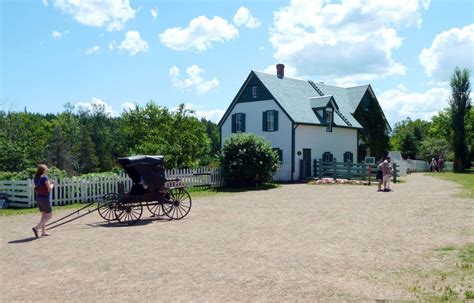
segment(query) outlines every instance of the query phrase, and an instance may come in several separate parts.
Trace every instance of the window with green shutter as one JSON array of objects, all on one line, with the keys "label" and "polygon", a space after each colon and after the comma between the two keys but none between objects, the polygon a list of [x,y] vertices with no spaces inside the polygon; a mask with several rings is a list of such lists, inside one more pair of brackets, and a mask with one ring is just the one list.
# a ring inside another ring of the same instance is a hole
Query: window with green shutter
[{"label": "window with green shutter", "polygon": [[263,112],[262,125],[262,130],[265,131],[271,132],[279,130],[278,129],[278,111],[274,110],[271,110]]},{"label": "window with green shutter", "polygon": [[232,133],[238,133],[245,132],[245,114],[243,113],[237,113],[232,115]]},{"label": "window with green shutter", "polygon": [[344,153],[344,162],[353,162],[353,154],[352,152],[348,152],[348,151]]},{"label": "window with green shutter", "polygon": [[333,154],[330,152],[325,152],[323,155],[323,162],[332,162],[333,160]]}]

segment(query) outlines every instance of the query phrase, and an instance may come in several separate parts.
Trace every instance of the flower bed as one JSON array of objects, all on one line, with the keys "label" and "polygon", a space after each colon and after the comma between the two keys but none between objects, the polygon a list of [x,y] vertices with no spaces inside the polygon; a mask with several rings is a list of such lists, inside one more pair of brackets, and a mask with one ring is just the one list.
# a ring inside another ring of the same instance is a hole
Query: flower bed
[{"label": "flower bed", "polygon": [[320,178],[322,179],[313,180],[308,183],[311,184],[342,184],[361,185],[366,185],[367,183],[367,181],[361,180],[354,180],[342,179],[324,178]]}]

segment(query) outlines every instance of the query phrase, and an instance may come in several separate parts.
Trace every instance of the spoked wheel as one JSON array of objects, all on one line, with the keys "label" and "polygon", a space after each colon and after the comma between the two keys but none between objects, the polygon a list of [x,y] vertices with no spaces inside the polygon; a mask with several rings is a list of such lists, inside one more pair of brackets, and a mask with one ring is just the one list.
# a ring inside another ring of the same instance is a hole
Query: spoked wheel
[{"label": "spoked wheel", "polygon": [[117,219],[119,222],[124,223],[130,225],[134,224],[141,218],[143,210],[142,204],[140,202],[136,203],[123,202],[120,202],[116,203],[114,211]]},{"label": "spoked wheel", "polygon": [[189,212],[191,208],[192,203],[191,198],[189,194],[185,189],[181,188],[174,188],[167,191],[164,195],[164,199],[162,207],[165,214],[171,219],[178,220],[184,218]]},{"label": "spoked wheel", "polygon": [[157,201],[152,201],[154,202],[149,202],[147,205],[148,210],[155,216],[159,217],[165,215],[164,211],[163,210],[162,205]]},{"label": "spoked wheel", "polygon": [[115,207],[115,205],[118,201],[119,194],[115,193],[109,193],[105,195],[104,194],[102,201],[98,201],[98,212],[100,216],[104,219],[108,221],[116,220],[116,216],[114,211]]}]

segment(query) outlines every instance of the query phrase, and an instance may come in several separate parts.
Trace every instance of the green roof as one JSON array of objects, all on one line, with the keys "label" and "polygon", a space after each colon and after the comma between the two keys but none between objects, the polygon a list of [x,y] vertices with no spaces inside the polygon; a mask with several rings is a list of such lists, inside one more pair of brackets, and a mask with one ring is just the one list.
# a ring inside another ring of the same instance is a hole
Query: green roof
[{"label": "green roof", "polygon": [[[368,86],[361,86],[348,89],[319,83],[311,83],[307,80],[284,77],[279,79],[276,75],[253,71],[258,78],[292,119],[296,123],[303,123],[320,125],[322,124],[311,108],[322,107],[312,105],[322,105],[327,99],[328,103],[332,95],[339,109],[335,111],[334,120],[336,126],[346,127],[363,128],[352,115],[355,111],[363,95],[359,93],[365,87],[364,93]],[[320,93],[315,89],[320,89]]]},{"label": "green roof", "polygon": [[310,102],[311,108],[323,108],[327,107],[328,103],[334,98],[331,96],[318,96],[320,97],[316,97],[310,98]]}]

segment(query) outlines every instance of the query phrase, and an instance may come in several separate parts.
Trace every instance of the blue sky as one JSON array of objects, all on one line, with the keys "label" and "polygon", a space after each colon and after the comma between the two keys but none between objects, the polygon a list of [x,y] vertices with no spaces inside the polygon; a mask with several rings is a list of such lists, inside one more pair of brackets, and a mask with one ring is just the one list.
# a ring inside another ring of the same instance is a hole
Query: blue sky
[{"label": "blue sky", "polygon": [[144,105],[150,100],[172,109],[182,102],[198,114],[217,122],[252,69],[274,73],[276,62],[285,64],[285,75],[343,86],[371,84],[391,124],[407,117],[427,119],[446,106],[449,93],[448,79],[455,65],[472,69],[474,65],[474,1],[466,0],[329,1],[315,0],[282,1],[278,0],[234,1],[207,0],[167,1],[102,0],[98,1],[60,0],[1,0],[1,55],[0,110],[21,112],[26,107],[29,112],[59,113],[68,102],[78,107],[87,107],[94,103],[101,104],[114,116],[135,104]]}]

